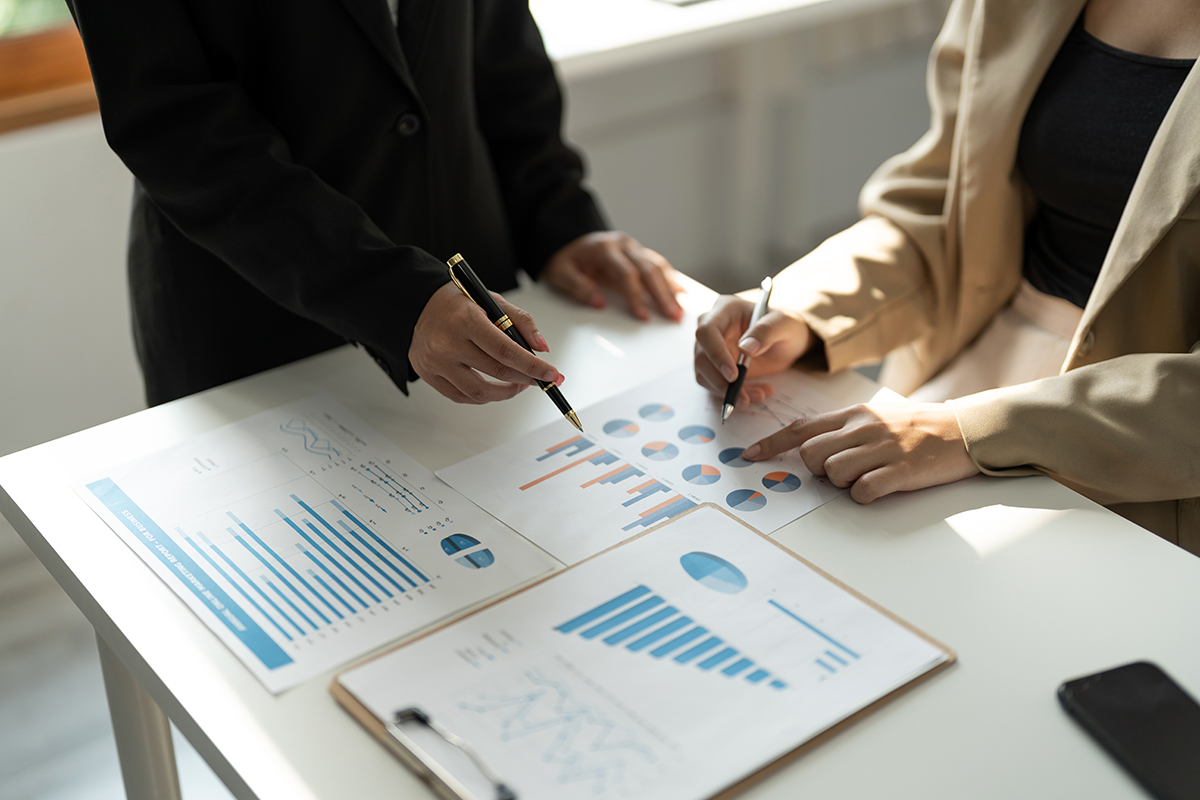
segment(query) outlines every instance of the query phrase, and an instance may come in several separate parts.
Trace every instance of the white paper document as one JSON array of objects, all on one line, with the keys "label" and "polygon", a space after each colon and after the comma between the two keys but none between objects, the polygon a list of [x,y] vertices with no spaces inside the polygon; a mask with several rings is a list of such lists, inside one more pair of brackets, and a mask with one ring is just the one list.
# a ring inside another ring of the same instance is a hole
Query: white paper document
[{"label": "white paper document", "polygon": [[320,395],[259,414],[138,460],[108,469],[72,487],[250,669],[270,691],[279,692],[552,569],[552,560],[469,502],[331,398]]},{"label": "white paper document", "polygon": [[[416,707],[468,742],[522,800],[559,800],[570,797],[688,800],[711,797],[953,657],[951,653],[825,576],[718,508],[706,505],[642,536],[340,676],[337,683],[378,720],[391,721],[398,710]],[[418,730],[414,739],[479,797],[496,796],[479,772],[447,746]]]},{"label": "white paper document", "polygon": [[561,422],[552,423],[506,444],[439,471],[437,475],[499,519],[570,565],[705,502],[717,503],[762,533],[771,533],[843,492],[824,479],[812,476],[794,450],[768,462],[752,463],[739,457],[745,447],[800,418],[840,407],[797,371],[770,377],[775,395],[746,410],[737,410],[723,426],[720,421],[721,401],[696,384],[690,368],[656,380],[580,411],[587,433],[575,435]]}]

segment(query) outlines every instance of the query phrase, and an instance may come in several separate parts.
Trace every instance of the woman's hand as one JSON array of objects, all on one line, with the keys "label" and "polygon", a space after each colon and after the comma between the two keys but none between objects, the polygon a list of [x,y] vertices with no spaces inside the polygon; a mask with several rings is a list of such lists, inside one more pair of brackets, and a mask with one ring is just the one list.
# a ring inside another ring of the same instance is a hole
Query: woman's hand
[{"label": "woman's hand", "polygon": [[545,267],[542,278],[554,289],[579,303],[602,309],[607,303],[601,287],[613,289],[621,295],[633,316],[643,321],[651,318],[646,299],[647,295],[661,315],[678,323],[684,312],[674,297],[682,289],[674,279],[675,271],[664,257],[621,232],[596,232],[575,239],[554,254]]},{"label": "woman's hand", "polygon": [[952,482],[977,474],[979,470],[969,456],[958,422],[951,408],[944,404],[897,404],[859,405],[802,419],[746,448],[742,456],[752,461],[762,461],[796,447],[806,466],[814,475],[825,476],[837,487],[850,487],[851,498],[860,503],[867,503],[893,492],[913,490]]},{"label": "woman's hand", "polygon": [[[553,366],[517,345],[488,320],[482,309],[460,291],[454,283],[448,283],[433,294],[417,320],[408,355],[410,363],[417,374],[439,392],[455,402],[477,404],[509,399],[538,379],[561,385],[564,379]],[[549,348],[530,315],[493,293],[494,298],[530,346],[539,352],[548,352]]]},{"label": "woman's hand", "polygon": [[[753,358],[748,371],[749,378],[777,373],[789,367],[810,348],[815,338],[807,324],[799,317],[782,310],[770,310],[752,328],[750,324],[754,303],[739,297],[726,295],[719,298],[711,310],[699,318],[694,349],[694,365],[697,383],[715,394],[723,396],[727,387],[737,376],[737,359],[741,352]],[[751,383],[744,384],[736,404],[738,408],[745,408],[752,402],[759,402],[770,394],[770,385]]]}]

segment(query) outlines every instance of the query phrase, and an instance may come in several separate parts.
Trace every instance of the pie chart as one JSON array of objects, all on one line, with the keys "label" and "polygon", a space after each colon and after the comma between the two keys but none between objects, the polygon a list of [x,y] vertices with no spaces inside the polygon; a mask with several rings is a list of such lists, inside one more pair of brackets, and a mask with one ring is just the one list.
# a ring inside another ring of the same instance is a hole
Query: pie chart
[{"label": "pie chart", "polygon": [[749,512],[756,511],[764,507],[766,503],[766,497],[760,492],[749,489],[741,489],[730,493],[726,499],[727,504],[735,510],[743,512]]},{"label": "pie chart", "polygon": [[639,409],[639,414],[642,418],[654,421],[664,421],[669,419],[674,416],[674,410],[668,405],[654,403],[645,405]]},{"label": "pie chart", "polygon": [[604,434],[619,438],[626,438],[634,435],[639,431],[639,427],[636,423],[629,420],[621,419],[615,419],[606,423],[603,427]]},{"label": "pie chart", "polygon": [[741,468],[751,466],[753,462],[740,458],[744,449],[735,447],[726,449],[720,452],[719,458],[722,463],[730,467],[737,468]]},{"label": "pie chart", "polygon": [[642,454],[651,460],[660,461],[664,461],[672,459],[679,454],[678,448],[673,444],[663,441],[649,443],[642,448]]},{"label": "pie chart", "polygon": [[[484,548],[453,558],[457,563],[464,567],[472,569],[481,569],[492,565],[495,561],[494,554],[488,549]],[[444,552],[448,555],[453,556],[461,551],[476,547],[480,544],[478,540],[466,534],[452,534],[442,540],[440,544]]]},{"label": "pie chart", "polygon": [[685,468],[682,473],[683,478],[690,483],[697,485],[709,485],[716,482],[720,479],[721,475],[720,471],[715,467],[703,464],[697,464]]},{"label": "pie chart", "polygon": [[735,594],[746,588],[748,584],[747,578],[738,568],[723,559],[705,552],[696,551],[688,553],[681,557],[680,562],[687,574],[706,587],[725,594]]},{"label": "pie chart", "polygon": [[715,436],[714,432],[711,428],[700,425],[691,425],[683,428],[679,431],[680,438],[685,442],[692,444],[705,444],[712,441]]},{"label": "pie chart", "polygon": [[794,491],[801,486],[801,481],[799,477],[791,473],[780,471],[770,473],[765,476],[762,481],[765,488],[774,492],[783,493]]}]

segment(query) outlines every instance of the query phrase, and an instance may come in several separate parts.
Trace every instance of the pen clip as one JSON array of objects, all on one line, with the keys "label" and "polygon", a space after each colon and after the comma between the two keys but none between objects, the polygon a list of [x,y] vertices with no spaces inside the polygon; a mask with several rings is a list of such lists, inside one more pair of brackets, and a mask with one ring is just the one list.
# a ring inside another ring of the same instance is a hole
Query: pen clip
[{"label": "pen clip", "polygon": [[463,294],[474,302],[478,302],[471,295],[466,288],[461,282],[455,273],[453,267],[458,263],[463,260],[462,254],[457,254],[448,260],[448,270],[450,278]]},{"label": "pen clip", "polygon": [[468,742],[435,721],[425,712],[415,706],[395,711],[392,720],[385,722],[385,727],[392,738],[402,748],[399,752],[407,763],[419,773],[432,780],[436,789],[443,789],[455,798],[469,798],[473,797],[439,764],[400,729],[402,723],[417,723],[427,728],[467,756],[480,772],[494,787],[496,800],[517,800],[517,795],[491,770]]}]

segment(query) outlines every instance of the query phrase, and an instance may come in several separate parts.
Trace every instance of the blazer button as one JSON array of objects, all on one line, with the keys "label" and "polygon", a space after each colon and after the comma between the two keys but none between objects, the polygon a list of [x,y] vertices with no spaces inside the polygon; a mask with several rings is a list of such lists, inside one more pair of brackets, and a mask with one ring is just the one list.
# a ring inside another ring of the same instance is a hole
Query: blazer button
[{"label": "blazer button", "polygon": [[420,118],[414,113],[408,112],[401,115],[395,123],[395,129],[398,134],[405,137],[411,136],[418,132],[421,126]]}]

